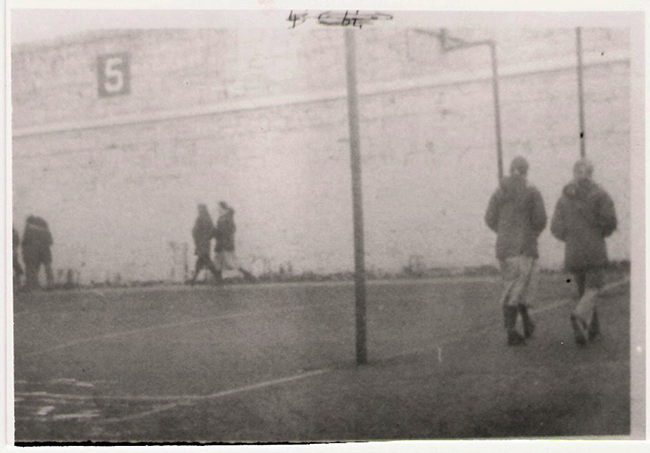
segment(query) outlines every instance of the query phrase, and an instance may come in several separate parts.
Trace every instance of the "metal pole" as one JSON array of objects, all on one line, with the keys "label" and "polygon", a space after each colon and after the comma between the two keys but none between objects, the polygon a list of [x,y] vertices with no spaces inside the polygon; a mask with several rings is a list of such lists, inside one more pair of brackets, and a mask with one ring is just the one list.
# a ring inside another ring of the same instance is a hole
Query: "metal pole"
[{"label": "metal pole", "polygon": [[581,31],[581,27],[576,27],[576,40],[577,62],[578,91],[579,107],[580,145],[580,152],[581,158],[584,158],[586,154],[585,141],[584,106],[583,91],[583,73],[582,54]]},{"label": "metal pole", "polygon": [[360,144],[358,102],[358,96],[356,82],[356,45],[353,27],[346,27],[345,32],[347,83],[351,162],[353,206],[355,266],[355,307],[356,329],[356,360],[358,366],[367,363],[366,325],[366,295],[364,249],[362,197],[361,172]]},{"label": "metal pole", "polygon": [[496,44],[490,41],[489,45],[491,53],[492,69],[493,95],[494,99],[495,119],[496,134],[499,181],[503,178],[503,168],[502,145],[501,131],[500,108],[499,96],[498,73],[496,50]]}]

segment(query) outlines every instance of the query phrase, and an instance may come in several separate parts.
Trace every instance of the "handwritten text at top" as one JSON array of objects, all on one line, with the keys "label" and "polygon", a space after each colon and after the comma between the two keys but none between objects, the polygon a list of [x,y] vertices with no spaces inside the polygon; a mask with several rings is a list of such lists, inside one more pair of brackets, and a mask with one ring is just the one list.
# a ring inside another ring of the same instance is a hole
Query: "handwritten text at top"
[{"label": "handwritten text at top", "polygon": [[303,23],[310,18],[316,18],[321,25],[334,26],[349,26],[362,28],[363,25],[370,24],[374,21],[383,20],[390,20],[394,17],[388,13],[370,12],[361,12],[358,10],[354,12],[348,11],[326,11],[316,15],[312,15],[306,11],[299,13],[295,13],[292,9],[286,21],[293,23],[290,28],[294,28]]}]

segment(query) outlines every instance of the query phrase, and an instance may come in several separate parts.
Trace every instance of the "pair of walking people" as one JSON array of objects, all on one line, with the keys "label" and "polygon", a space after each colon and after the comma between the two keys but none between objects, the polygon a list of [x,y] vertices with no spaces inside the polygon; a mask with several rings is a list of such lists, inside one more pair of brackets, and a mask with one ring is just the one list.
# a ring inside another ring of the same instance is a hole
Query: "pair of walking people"
[{"label": "pair of walking people", "polygon": [[[503,289],[500,297],[508,345],[523,345],[533,334],[535,326],[529,312],[528,292],[537,270],[538,250],[537,239],[547,225],[547,217],[542,196],[538,189],[527,182],[529,165],[525,158],[518,156],[511,161],[510,176],[502,179],[500,186],[491,197],[485,217],[487,226],[497,233],[496,254],[501,266],[503,281]],[[579,300],[570,317],[577,345],[585,345],[599,334],[600,325],[596,305],[598,294],[604,283],[604,269],[607,264],[605,239],[613,233],[617,225],[614,203],[606,191],[593,181],[593,164],[585,158],[576,161],[573,170],[573,180],[563,188],[562,194],[556,205],[551,224],[551,234],[565,244],[565,269],[573,275],[578,287]],[[516,330],[517,316],[522,318],[523,335]]]},{"label": "pair of walking people", "polygon": [[[248,281],[254,281],[254,276],[239,265],[235,253],[235,241],[234,237],[236,230],[234,219],[235,210],[222,200],[219,204],[219,217],[215,226],[205,204],[198,204],[198,215],[192,231],[197,259],[191,284],[195,283],[199,273],[204,269],[211,270],[216,282],[222,282],[224,270],[239,270]],[[212,238],[216,239],[215,251],[216,266],[210,256],[211,252],[210,247]]]}]

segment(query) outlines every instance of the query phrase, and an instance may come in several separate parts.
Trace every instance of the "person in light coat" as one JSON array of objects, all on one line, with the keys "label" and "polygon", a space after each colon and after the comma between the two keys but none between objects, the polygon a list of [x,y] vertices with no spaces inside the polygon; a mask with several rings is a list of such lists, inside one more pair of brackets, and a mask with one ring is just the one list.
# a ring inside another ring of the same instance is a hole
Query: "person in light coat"
[{"label": "person in light coat", "polygon": [[573,169],[573,180],[563,188],[562,194],[556,205],[551,224],[552,236],[565,243],[565,269],[573,275],[578,288],[579,301],[570,317],[574,332],[576,344],[585,345],[601,333],[596,304],[599,290],[603,287],[604,270],[608,263],[608,259],[605,239],[615,231],[617,226],[617,218],[613,201],[607,192],[593,180],[594,165],[588,160],[583,158],[576,162]]},{"label": "person in light coat", "polygon": [[235,254],[235,236],[236,228],[234,220],[235,210],[225,202],[221,201],[218,207],[219,211],[219,215],[214,235],[217,241],[215,247],[217,267],[221,273],[226,270],[239,270],[247,281],[251,282],[255,281],[255,277],[249,272],[242,267],[240,265]]}]

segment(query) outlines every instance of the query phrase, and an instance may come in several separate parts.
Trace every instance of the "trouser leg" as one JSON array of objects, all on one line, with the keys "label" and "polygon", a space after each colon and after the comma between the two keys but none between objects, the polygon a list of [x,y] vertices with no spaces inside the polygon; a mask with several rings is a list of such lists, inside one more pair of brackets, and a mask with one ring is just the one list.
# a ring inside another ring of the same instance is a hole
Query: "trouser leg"
[{"label": "trouser leg", "polygon": [[600,289],[603,284],[604,277],[601,269],[597,268],[582,272],[579,290],[583,290],[581,296],[572,314],[571,319],[576,340],[580,344],[584,344],[598,335],[600,328],[600,323],[596,309]]},{"label": "trouser leg", "polygon": [[51,263],[47,262],[45,264],[44,262],[44,266],[46,277],[47,285],[50,289],[53,286],[54,282],[54,278]]},{"label": "trouser leg", "polygon": [[593,288],[587,288],[573,311],[573,315],[581,320],[586,330],[588,330],[592,322],[596,307],[596,302],[598,295],[598,290]]},{"label": "trouser leg", "polygon": [[516,329],[516,324],[518,313],[518,307],[505,305],[503,307],[504,326],[507,334],[507,341],[508,345],[517,345],[524,344],[524,337],[519,334]]},{"label": "trouser leg", "polygon": [[592,317],[592,321],[589,327],[589,340],[592,340],[597,337],[600,333],[600,324],[598,316],[598,313],[596,308],[594,308],[593,316]]},{"label": "trouser leg", "polygon": [[584,295],[585,289],[586,277],[586,273],[582,272],[578,272],[580,273],[574,273],[574,279],[576,282],[577,287],[578,291],[578,296],[580,299]]},{"label": "trouser leg", "polygon": [[502,306],[512,306],[513,304],[514,289],[517,276],[517,269],[516,260],[510,258],[500,262],[502,274],[502,289],[499,301]]},{"label": "trouser leg", "polygon": [[26,272],[26,281],[25,285],[26,289],[33,289],[38,287],[38,269],[39,265],[35,262],[25,262]]},{"label": "trouser leg", "polygon": [[[595,306],[598,295],[598,289],[587,288],[571,315],[571,320],[576,342],[583,345],[596,336],[596,332],[599,328],[599,322],[596,313]],[[594,317],[596,320],[594,325]]]},{"label": "trouser leg", "polygon": [[524,330],[524,337],[529,338],[532,336],[535,329],[535,325],[530,316],[528,311],[528,307],[524,305],[519,305],[518,308],[520,314],[522,318]]},{"label": "trouser leg", "polygon": [[249,272],[243,268],[241,267],[238,268],[238,269],[244,276],[247,281],[251,282],[255,281],[255,277]]},{"label": "trouser leg", "polygon": [[217,283],[223,283],[223,272],[226,268],[225,260],[224,256],[224,252],[215,250],[215,258],[214,262],[215,274],[215,278]]},{"label": "trouser leg", "polygon": [[208,260],[207,265],[208,268],[212,273],[214,277],[217,282],[222,281],[222,274],[220,270],[218,270],[216,266],[212,260]]},{"label": "trouser leg", "polygon": [[[528,311],[527,302],[528,291],[531,285],[536,263],[533,258],[524,256],[520,256],[507,259],[501,262],[501,266],[503,274],[503,288],[501,296],[501,303],[503,307],[504,324],[508,337],[508,344],[512,345],[517,344],[522,344],[524,339],[532,336],[535,326]],[[516,331],[516,322],[518,314],[521,314],[524,327],[524,338]]]},{"label": "trouser leg", "polygon": [[529,292],[534,283],[536,272],[536,260],[531,257],[521,257],[520,262],[520,272],[518,280],[518,301],[518,311],[522,318],[525,339],[532,336],[535,329],[535,325],[531,318],[528,308],[528,304]]},{"label": "trouser leg", "polygon": [[21,277],[24,273],[19,261],[15,254],[13,260],[13,283],[14,291],[20,288],[21,281]]},{"label": "trouser leg", "polygon": [[586,289],[584,294],[579,301],[577,305],[574,310],[574,314],[578,316],[586,322],[587,324],[591,324],[593,316],[595,309],[595,305],[598,293],[598,289]]},{"label": "trouser leg", "polygon": [[528,306],[528,294],[532,285],[536,271],[536,259],[522,255],[520,256],[509,258],[501,262],[503,278],[503,289],[500,302],[504,305],[516,306]]},{"label": "trouser leg", "polygon": [[199,274],[203,268],[204,264],[203,256],[199,256],[197,259],[195,266],[195,271],[193,276],[191,280],[191,284],[194,284]]}]

